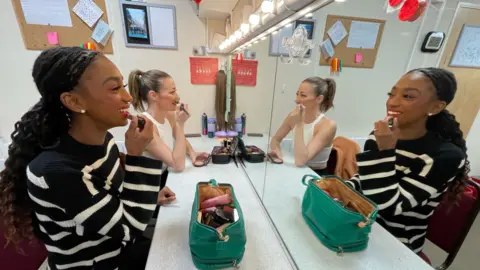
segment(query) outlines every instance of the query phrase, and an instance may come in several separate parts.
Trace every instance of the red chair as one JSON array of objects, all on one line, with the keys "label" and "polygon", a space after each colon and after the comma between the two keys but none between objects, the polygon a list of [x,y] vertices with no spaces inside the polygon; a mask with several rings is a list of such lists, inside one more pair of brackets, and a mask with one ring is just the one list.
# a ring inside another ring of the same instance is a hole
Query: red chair
[{"label": "red chair", "polygon": [[[427,231],[427,239],[447,253],[448,255],[444,262],[439,266],[434,269],[445,270],[452,264],[460,249],[464,241],[480,210],[480,188],[479,184],[472,180],[468,180],[468,184],[463,193],[455,205],[452,205],[445,200],[436,208],[434,213],[430,219]],[[428,257],[424,260],[429,261]]]},{"label": "red chair", "polygon": [[29,244],[29,241],[24,241],[18,246],[23,250],[23,254],[18,253],[13,244],[6,245],[6,240],[4,236],[3,220],[0,219],[0,269],[9,270],[38,270],[47,257],[47,251],[44,245],[39,240],[35,240],[33,245]]}]

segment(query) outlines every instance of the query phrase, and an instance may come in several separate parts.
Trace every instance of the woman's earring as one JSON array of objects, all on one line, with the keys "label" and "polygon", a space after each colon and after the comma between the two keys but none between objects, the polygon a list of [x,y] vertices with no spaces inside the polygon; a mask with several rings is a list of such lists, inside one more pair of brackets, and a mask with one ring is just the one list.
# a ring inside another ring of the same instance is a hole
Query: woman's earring
[{"label": "woman's earring", "polygon": [[432,116],[433,114],[432,113],[428,113],[428,116]]},{"label": "woman's earring", "polygon": [[80,113],[84,114],[86,112],[83,108],[80,112]]}]

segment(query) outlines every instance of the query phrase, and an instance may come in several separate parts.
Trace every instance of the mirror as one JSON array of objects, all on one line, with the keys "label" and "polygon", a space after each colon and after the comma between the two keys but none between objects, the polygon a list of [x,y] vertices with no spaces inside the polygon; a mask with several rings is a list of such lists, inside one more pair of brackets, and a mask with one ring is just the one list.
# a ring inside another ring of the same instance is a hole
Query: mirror
[{"label": "mirror", "polygon": [[[272,150],[282,157],[283,164],[265,163],[260,170],[248,164],[245,171],[260,196],[273,223],[299,269],[317,269],[319,265],[326,265],[325,269],[355,268],[354,263],[362,256],[374,256],[383,250],[379,238],[383,237],[400,249],[407,248],[377,224],[373,228],[375,234],[373,244],[363,253],[345,257],[341,263],[321,255],[325,252],[331,253],[317,238],[302,217],[302,202],[306,188],[302,183],[302,177],[306,175],[335,174],[335,167],[331,167],[333,143],[334,138],[344,137],[361,151],[373,127],[374,122],[383,119],[386,115],[385,103],[390,89],[412,64],[410,60],[420,27],[421,20],[411,23],[399,21],[398,14],[390,14],[386,12],[384,0],[366,1],[336,1],[283,28],[273,35],[250,48],[256,52],[259,63],[259,81],[267,80],[260,75],[260,71],[268,74],[268,82],[261,87],[263,92],[255,96],[262,101],[247,100],[251,106],[261,106],[271,109],[271,118],[267,119],[264,114],[256,116],[258,124],[269,135],[252,141],[270,154]],[[298,104],[302,104],[305,116],[302,132],[296,132],[298,119],[290,115]],[[297,43],[294,32],[298,26],[305,27],[302,34],[306,33],[314,45]],[[315,135],[315,140],[322,140],[323,147],[309,158],[308,145]],[[289,58],[289,49],[282,45],[296,46],[290,53],[303,55],[294,49],[302,48],[308,51],[305,59]],[[339,39],[340,43],[330,47],[324,42],[327,38],[326,29],[332,29],[331,40]],[[338,61],[332,72],[331,59],[322,59],[333,48],[335,52],[333,56]],[[397,258],[387,256],[374,262],[382,269],[383,263]],[[343,36],[342,31],[347,29],[351,31]],[[274,87],[273,92],[263,87]],[[296,146],[294,137],[300,138]],[[324,135],[316,137],[317,132]]]}]

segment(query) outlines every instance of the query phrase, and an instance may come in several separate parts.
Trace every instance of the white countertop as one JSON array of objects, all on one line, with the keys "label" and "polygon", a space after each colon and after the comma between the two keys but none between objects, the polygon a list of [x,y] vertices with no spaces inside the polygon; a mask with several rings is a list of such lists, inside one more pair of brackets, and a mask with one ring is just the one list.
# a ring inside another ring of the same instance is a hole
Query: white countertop
[{"label": "white countertop", "polygon": [[[189,228],[190,216],[197,182],[206,182],[211,179],[215,179],[220,183],[231,183],[235,189],[236,196],[242,208],[244,214],[247,237],[246,252],[240,265],[240,269],[279,269],[294,269],[289,260],[288,254],[284,249],[279,239],[252,186],[242,170],[236,167],[233,162],[226,165],[218,165],[210,163],[207,167],[194,168],[188,160],[186,171],[179,173],[170,173],[166,184],[176,193],[177,201],[171,205],[161,207],[157,221],[146,269],[179,269],[183,270],[196,269],[193,264],[189,246]],[[204,151],[209,152],[217,142],[213,139],[204,138],[189,139],[196,151]]]},{"label": "white countertop", "polygon": [[[301,214],[301,204],[306,187],[300,182],[304,174],[315,174],[308,168],[298,168],[293,165],[293,158],[288,151],[283,151],[285,163],[280,165],[265,162],[254,164],[245,162],[246,168],[244,173],[232,162],[227,165],[217,165],[210,163],[207,167],[194,168],[188,160],[186,170],[181,173],[170,173],[167,184],[177,195],[177,202],[169,206],[161,207],[146,269],[195,269],[192,261],[188,244],[188,228],[196,183],[214,178],[219,182],[229,183],[234,186],[236,194],[245,216],[247,235],[247,243],[245,257],[240,266],[241,269],[294,269],[289,260],[290,256],[300,270],[320,269],[397,270],[431,270],[432,268],[378,224],[373,225],[368,248],[360,252],[344,254],[340,256],[324,247],[307,226]],[[217,140],[202,137],[189,139],[196,151],[210,152]],[[244,137],[245,144],[255,145],[267,152],[267,137]],[[290,254],[286,253],[258,199],[254,192],[254,187],[263,199],[263,204]],[[245,178],[245,173],[249,176],[251,183]]]}]

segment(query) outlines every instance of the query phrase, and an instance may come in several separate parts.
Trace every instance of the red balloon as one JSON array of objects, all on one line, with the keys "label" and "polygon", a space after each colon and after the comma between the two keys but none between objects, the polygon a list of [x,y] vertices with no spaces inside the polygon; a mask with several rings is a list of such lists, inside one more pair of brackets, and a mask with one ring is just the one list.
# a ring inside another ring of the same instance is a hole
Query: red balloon
[{"label": "red balloon", "polygon": [[389,5],[393,7],[397,6],[402,3],[403,0],[389,0]]},{"label": "red balloon", "polygon": [[413,17],[417,11],[419,7],[419,0],[407,0],[404,4],[400,10],[399,15],[399,19],[402,21],[406,21]]},{"label": "red balloon", "polygon": [[427,2],[423,2],[419,4],[419,7],[414,15],[408,19],[409,22],[413,22],[417,20],[418,18],[422,16],[425,11],[427,6]]},{"label": "red balloon", "polygon": [[203,0],[194,0],[197,4],[201,4],[199,3]]}]

